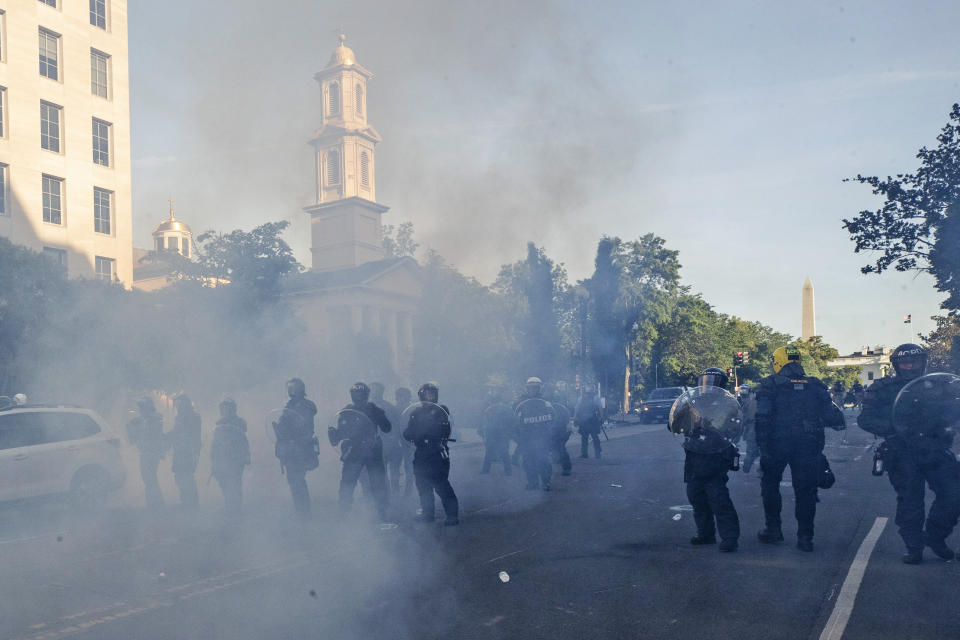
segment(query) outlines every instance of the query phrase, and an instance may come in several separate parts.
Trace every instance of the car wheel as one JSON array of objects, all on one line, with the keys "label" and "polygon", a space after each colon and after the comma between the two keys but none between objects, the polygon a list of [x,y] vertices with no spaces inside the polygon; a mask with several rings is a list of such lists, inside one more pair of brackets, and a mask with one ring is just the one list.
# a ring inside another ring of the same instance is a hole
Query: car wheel
[{"label": "car wheel", "polygon": [[84,511],[96,510],[102,508],[106,502],[109,492],[109,476],[101,467],[88,467],[80,470],[74,475],[70,490],[72,504],[77,508]]}]

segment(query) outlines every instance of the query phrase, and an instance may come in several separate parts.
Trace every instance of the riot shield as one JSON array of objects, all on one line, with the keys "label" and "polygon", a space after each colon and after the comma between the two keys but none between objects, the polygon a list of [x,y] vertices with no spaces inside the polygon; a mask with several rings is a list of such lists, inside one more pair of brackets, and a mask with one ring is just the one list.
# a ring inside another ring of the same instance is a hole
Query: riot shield
[{"label": "riot shield", "polygon": [[677,398],[670,410],[668,421],[668,429],[674,434],[690,436],[707,432],[732,442],[737,440],[742,433],[743,425],[741,406],[734,395],[718,387],[700,387],[690,389]]},{"label": "riot shield", "polygon": [[275,444],[278,436],[278,429],[280,433],[288,431],[297,432],[306,430],[306,424],[302,416],[296,412],[286,408],[277,408],[268,412],[264,421],[264,426],[265,432],[270,442]]},{"label": "riot shield", "polygon": [[557,412],[553,405],[542,398],[535,397],[526,399],[516,406],[516,412],[520,421],[519,429],[522,436],[533,437],[545,437],[550,435],[556,423]]},{"label": "riot shield", "polygon": [[336,414],[336,432],[341,449],[341,460],[346,460],[364,457],[371,452],[378,440],[378,428],[366,414],[356,409],[346,408]]},{"label": "riot shield", "polygon": [[892,422],[897,433],[909,437],[917,437],[921,434],[935,435],[955,431],[960,424],[960,377],[946,373],[932,373],[913,380],[901,389],[894,403],[892,415]]}]

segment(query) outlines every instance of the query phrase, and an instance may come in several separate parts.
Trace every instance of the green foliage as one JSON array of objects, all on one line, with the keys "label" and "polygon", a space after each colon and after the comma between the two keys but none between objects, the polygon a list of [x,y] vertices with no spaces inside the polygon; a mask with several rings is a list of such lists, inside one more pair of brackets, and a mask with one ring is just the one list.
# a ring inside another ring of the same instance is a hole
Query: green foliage
[{"label": "green foliage", "polygon": [[941,306],[946,309],[960,309],[960,158],[960,105],[954,104],[949,115],[949,120],[938,136],[938,145],[935,149],[921,148],[917,155],[921,165],[915,172],[884,178],[859,175],[852,180],[870,186],[873,193],[884,198],[884,204],[877,210],[864,210],[852,219],[842,221],[855,244],[855,251],[877,251],[881,253],[874,262],[861,268],[862,273],[881,273],[892,266],[897,271],[917,270],[930,273],[935,279],[937,289],[949,295]]},{"label": "green foliage", "polygon": [[798,340],[793,342],[789,345],[795,347],[801,352],[801,363],[807,375],[818,377],[828,386],[832,386],[837,382],[843,383],[844,388],[851,388],[858,379],[862,368],[855,366],[833,367],[826,366],[828,362],[839,357],[839,352],[828,344],[824,342],[820,336],[815,336],[806,341]]},{"label": "green foliage", "polygon": [[944,316],[936,316],[932,318],[936,323],[936,329],[929,335],[923,337],[923,346],[928,352],[928,370],[932,372],[936,371],[960,374],[960,316],[953,314]]},{"label": "green foliage", "polygon": [[414,229],[413,224],[409,222],[405,222],[396,227],[392,225],[384,225],[382,228],[382,242],[387,258],[398,257],[414,257],[420,244],[414,241]]}]

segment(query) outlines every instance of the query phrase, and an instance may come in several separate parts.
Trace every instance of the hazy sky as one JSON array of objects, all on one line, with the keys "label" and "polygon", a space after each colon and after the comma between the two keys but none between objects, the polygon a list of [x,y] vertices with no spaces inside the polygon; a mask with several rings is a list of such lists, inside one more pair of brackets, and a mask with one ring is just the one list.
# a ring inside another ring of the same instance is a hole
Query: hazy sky
[{"label": "hazy sky", "polygon": [[314,164],[306,142],[320,125],[320,92],[312,76],[327,63],[341,25],[359,61],[376,75],[368,87],[368,119],[384,137],[377,155],[378,200],[391,207],[383,223],[414,222],[420,242],[436,249],[462,270],[489,283],[502,263],[522,258],[526,240],[536,241],[576,279],[590,275],[596,242],[603,233],[629,239],[654,231],[680,252],[683,279],[718,309],[799,335],[801,285],[808,274],[816,287],[818,333],[845,353],[867,344],[893,345],[911,338],[902,316],[912,313],[916,331],[929,331],[940,300],[928,277],[903,274],[863,277],[858,269],[869,257],[855,254],[840,219],[881,204],[864,186],[841,182],[857,173],[886,175],[915,169],[918,147],[933,144],[953,102],[960,100],[960,40],[954,35],[960,9],[954,2],[721,3],[691,2],[376,2],[169,0],[129,3],[135,244],[150,247],[150,229],[165,216],[169,194],[174,196],[179,216],[198,230],[248,228],[267,220],[291,220],[288,240],[309,267],[309,222],[300,208],[311,203]]}]

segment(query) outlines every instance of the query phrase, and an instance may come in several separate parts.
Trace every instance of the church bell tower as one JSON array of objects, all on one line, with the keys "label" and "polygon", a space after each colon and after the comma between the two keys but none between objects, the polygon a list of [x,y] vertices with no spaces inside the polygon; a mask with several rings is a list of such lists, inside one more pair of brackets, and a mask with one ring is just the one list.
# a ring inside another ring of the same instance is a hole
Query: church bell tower
[{"label": "church bell tower", "polygon": [[311,216],[311,236],[312,270],[318,272],[352,267],[383,258],[385,254],[382,245],[381,216],[389,208],[376,202],[375,181],[375,145],[382,140],[376,130],[367,123],[367,83],[373,75],[358,63],[352,50],[345,46],[345,36],[341,34],[327,66],[314,76],[320,86],[322,95],[321,126],[309,143],[314,149],[316,164],[316,203],[303,209]]}]

